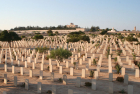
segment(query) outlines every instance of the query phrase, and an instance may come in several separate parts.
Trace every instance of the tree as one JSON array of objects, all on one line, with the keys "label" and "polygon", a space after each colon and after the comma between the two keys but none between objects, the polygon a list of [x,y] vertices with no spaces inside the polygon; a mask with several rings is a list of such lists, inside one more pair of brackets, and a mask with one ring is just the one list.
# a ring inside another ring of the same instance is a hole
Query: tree
[{"label": "tree", "polygon": [[51,29],[47,31],[47,33],[49,36],[53,36],[53,33]]},{"label": "tree", "polygon": [[107,33],[107,30],[101,30],[103,31],[99,34],[103,35]]},{"label": "tree", "polygon": [[72,54],[69,50],[61,48],[57,48],[59,49],[52,50],[50,53],[50,56],[48,57],[55,59],[57,59],[59,63],[63,61],[63,59],[66,59],[72,55]]},{"label": "tree", "polygon": [[25,38],[25,36],[21,36],[21,38]]},{"label": "tree", "polygon": [[38,40],[39,39],[43,39],[43,36],[39,34],[36,34],[33,38],[33,39]]},{"label": "tree", "polygon": [[92,32],[99,31],[100,27],[99,29],[99,26],[96,27],[92,26],[90,30]]},{"label": "tree", "polygon": [[58,31],[56,31],[55,34],[58,35],[59,35]]},{"label": "tree", "polygon": [[10,43],[13,41],[17,41],[22,39],[14,32],[9,32],[6,30],[5,30],[1,32],[0,35],[0,41],[7,41],[8,42],[10,47],[11,47]]}]

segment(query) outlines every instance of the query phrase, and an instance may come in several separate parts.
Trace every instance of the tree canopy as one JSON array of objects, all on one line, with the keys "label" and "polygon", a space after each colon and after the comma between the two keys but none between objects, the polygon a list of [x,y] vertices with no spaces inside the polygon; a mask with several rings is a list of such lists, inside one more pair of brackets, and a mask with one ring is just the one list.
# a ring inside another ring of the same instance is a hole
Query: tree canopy
[{"label": "tree canopy", "polygon": [[37,34],[33,37],[33,39],[38,40],[39,39],[43,39],[43,35]]},{"label": "tree canopy", "polygon": [[53,36],[54,35],[51,29],[47,31],[47,33],[49,36]]},{"label": "tree canopy", "polygon": [[22,39],[14,32],[9,32],[6,30],[5,30],[1,32],[0,35],[0,41],[8,41],[8,42],[20,40]]},{"label": "tree canopy", "polygon": [[107,33],[107,32],[108,31],[103,29],[100,34],[103,35]]},{"label": "tree canopy", "polygon": [[100,31],[98,30],[100,29],[99,26],[96,27],[92,26],[90,30],[90,32]]},{"label": "tree canopy", "polygon": [[86,36],[84,32],[80,31],[78,32],[72,32],[67,35],[68,39],[67,38],[67,42],[77,42],[81,40],[90,42],[90,40],[89,36]]},{"label": "tree canopy", "polygon": [[50,53],[50,56],[48,57],[55,59],[56,59],[60,62],[62,62],[64,58],[65,59],[66,59],[72,55],[72,54],[69,50],[61,48],[57,48],[59,49],[52,50]]}]

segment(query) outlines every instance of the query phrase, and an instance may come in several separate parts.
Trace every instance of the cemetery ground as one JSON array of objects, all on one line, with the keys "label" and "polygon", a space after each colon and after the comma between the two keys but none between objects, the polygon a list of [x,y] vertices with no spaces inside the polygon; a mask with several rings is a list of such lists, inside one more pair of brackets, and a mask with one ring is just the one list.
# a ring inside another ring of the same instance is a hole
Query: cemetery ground
[{"label": "cemetery ground", "polygon": [[[134,45],[134,43],[130,43],[126,40],[123,44],[121,40],[117,40],[119,47],[117,45],[115,42],[116,40],[114,37],[110,37],[111,39],[106,38],[106,41],[101,39],[105,36],[100,36],[95,38],[91,38],[91,40],[94,40],[94,44],[85,42],[83,43],[79,42],[67,44],[65,40],[61,35],[59,40],[55,36],[53,41],[49,43],[47,40],[52,40],[49,36],[45,41],[44,39],[32,42],[32,40],[26,41],[25,40],[17,41],[12,42],[10,49],[7,42],[1,42],[2,46],[0,53],[0,94],[4,94],[3,92],[5,91],[5,94],[59,94],[140,94],[139,85],[140,87],[139,68],[133,62],[133,57],[132,55],[133,51],[131,50],[133,47],[136,54],[136,60],[139,61],[139,45]],[[46,60],[46,56],[49,55],[51,50],[57,47],[61,47],[69,50],[72,52],[72,56],[67,59],[64,59],[60,64],[54,59],[50,59]],[[45,53],[40,53],[35,51],[34,47],[45,47],[49,47],[49,50]],[[115,57],[117,57],[117,62],[122,66],[120,73],[117,75],[115,67],[116,64],[114,60]],[[119,57],[115,52],[119,48],[123,51],[122,52]],[[123,77],[124,81],[120,82],[115,80],[118,77]],[[90,82],[93,86],[85,86],[85,82]],[[94,70],[93,77],[90,77],[90,70]],[[107,58],[106,56],[107,50],[109,46],[110,55],[109,53]],[[93,65],[93,61],[95,58],[97,64]],[[48,89],[52,91],[52,93],[47,93]],[[121,93],[121,91],[125,90],[125,93]],[[74,66],[74,61],[76,63]],[[100,43],[97,42],[100,41]]]}]

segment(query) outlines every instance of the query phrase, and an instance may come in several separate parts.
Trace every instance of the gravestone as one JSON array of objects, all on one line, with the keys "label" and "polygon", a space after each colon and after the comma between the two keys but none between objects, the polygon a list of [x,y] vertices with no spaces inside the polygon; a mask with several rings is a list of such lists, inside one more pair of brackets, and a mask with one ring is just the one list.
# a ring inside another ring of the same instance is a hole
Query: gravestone
[{"label": "gravestone", "polygon": [[70,75],[73,76],[73,68],[71,66],[70,71]]},{"label": "gravestone", "polygon": [[14,76],[14,85],[17,86],[17,76]]},{"label": "gravestone", "polygon": [[73,90],[72,89],[68,89],[68,94],[73,94]]},{"label": "gravestone", "polygon": [[51,81],[54,81],[54,73],[52,71],[51,76]]},{"label": "gravestone", "polygon": [[112,82],[113,80],[113,73],[109,73],[109,81]]},{"label": "gravestone", "polygon": [[4,83],[7,84],[7,74],[4,74]]},{"label": "gravestone", "polygon": [[86,70],[84,69],[82,69],[82,77],[85,78],[86,76]]},{"label": "gravestone", "polygon": [[124,83],[128,85],[128,78],[129,80],[128,76],[129,75],[124,75]]},{"label": "gravestone", "polygon": [[81,85],[81,77],[77,77],[76,82],[76,87],[80,87]]},{"label": "gravestone", "polygon": [[92,79],[92,88],[91,86],[92,90],[96,90],[96,79]]},{"label": "gravestone", "polygon": [[25,79],[25,89],[28,90],[29,88],[29,79]]},{"label": "gravestone", "polygon": [[109,82],[109,93],[112,94],[113,94],[113,82]]},{"label": "gravestone", "polygon": [[52,88],[52,94],[56,94],[56,85],[53,85]]},{"label": "gravestone", "polygon": [[40,82],[38,82],[37,88],[37,92],[40,93],[41,93],[42,87],[41,88],[42,83]]},{"label": "gravestone", "polygon": [[128,94],[133,94],[133,86],[132,85],[128,85]]},{"label": "gravestone", "polygon": [[63,75],[63,84],[67,85],[67,76],[65,75]]}]

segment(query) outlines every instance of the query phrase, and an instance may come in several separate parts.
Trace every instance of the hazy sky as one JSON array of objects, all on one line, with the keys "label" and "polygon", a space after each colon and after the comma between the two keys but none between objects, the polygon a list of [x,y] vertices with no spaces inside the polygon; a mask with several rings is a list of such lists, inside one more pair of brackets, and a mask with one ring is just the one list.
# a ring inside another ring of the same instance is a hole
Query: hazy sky
[{"label": "hazy sky", "polygon": [[140,30],[140,0],[0,0],[0,28],[1,30],[5,29],[9,29],[20,26],[39,26],[41,27],[48,26],[69,25],[71,22],[81,27],[85,27],[98,26],[103,29],[104,28],[110,28],[114,27],[115,29],[120,30],[126,29],[129,30],[133,30],[135,25],[137,28],[137,30]]}]

